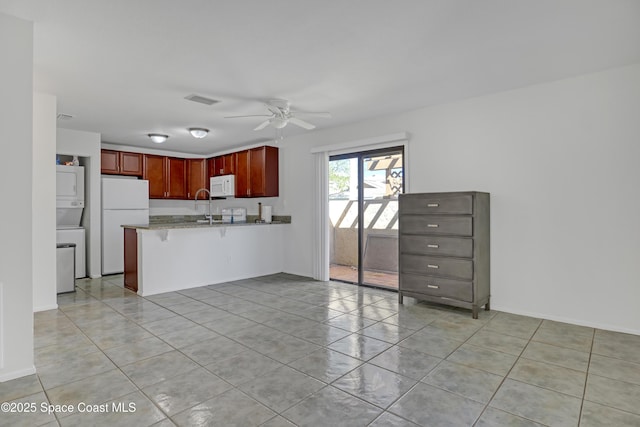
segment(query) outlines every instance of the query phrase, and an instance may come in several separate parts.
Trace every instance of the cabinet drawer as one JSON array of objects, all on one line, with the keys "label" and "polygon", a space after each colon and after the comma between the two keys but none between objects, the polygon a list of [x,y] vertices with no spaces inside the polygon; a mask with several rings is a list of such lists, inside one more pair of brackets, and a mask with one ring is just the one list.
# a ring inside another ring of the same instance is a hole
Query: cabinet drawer
[{"label": "cabinet drawer", "polygon": [[473,196],[469,195],[440,195],[434,194],[427,197],[423,195],[413,197],[412,195],[400,196],[401,209],[403,213],[430,214],[473,214]]},{"label": "cabinet drawer", "polygon": [[472,283],[463,281],[441,278],[406,274],[402,276],[402,290],[409,292],[413,292],[470,302],[473,302],[473,290]]},{"label": "cabinet drawer", "polygon": [[411,215],[401,215],[399,220],[400,224],[400,233],[405,234],[432,234],[449,235],[472,236],[473,232],[473,222],[472,217],[462,216],[441,216],[429,215],[425,216]]},{"label": "cabinet drawer", "polygon": [[425,256],[421,255],[401,254],[400,259],[400,268],[401,272],[423,274],[429,275],[450,277],[465,280],[473,280],[473,261],[464,259]]},{"label": "cabinet drawer", "polygon": [[473,240],[469,238],[445,237],[435,236],[407,235],[400,238],[400,245],[399,249],[401,253],[425,255],[435,255],[450,256],[464,258],[472,258],[473,254]]}]

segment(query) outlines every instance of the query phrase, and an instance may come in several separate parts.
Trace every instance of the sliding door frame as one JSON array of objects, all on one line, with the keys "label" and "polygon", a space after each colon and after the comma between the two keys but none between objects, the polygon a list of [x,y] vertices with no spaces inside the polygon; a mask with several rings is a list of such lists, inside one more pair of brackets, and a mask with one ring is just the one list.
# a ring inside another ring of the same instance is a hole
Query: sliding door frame
[{"label": "sliding door frame", "polygon": [[329,156],[329,162],[336,160],[357,159],[357,183],[358,187],[357,196],[357,210],[358,208],[357,219],[358,226],[357,235],[357,248],[358,272],[356,285],[361,286],[368,286],[375,287],[375,285],[364,283],[364,226],[364,164],[365,158],[372,157],[395,154],[400,152],[402,157],[402,185],[403,193],[405,190],[405,155],[406,145],[400,143],[399,145],[373,149],[357,151]]}]

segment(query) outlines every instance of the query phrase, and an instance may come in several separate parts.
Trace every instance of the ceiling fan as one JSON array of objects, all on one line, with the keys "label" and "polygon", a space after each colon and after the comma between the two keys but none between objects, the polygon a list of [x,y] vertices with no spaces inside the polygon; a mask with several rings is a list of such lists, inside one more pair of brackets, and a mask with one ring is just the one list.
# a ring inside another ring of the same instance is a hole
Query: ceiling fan
[{"label": "ceiling fan", "polygon": [[324,118],[331,118],[331,114],[327,112],[310,112],[290,109],[290,102],[282,99],[272,99],[264,104],[271,114],[233,116],[228,116],[224,118],[266,117],[267,118],[254,129],[256,131],[263,129],[270,125],[276,129],[282,129],[290,123],[308,130],[314,129],[316,126],[306,121],[299,118],[298,115],[313,116]]}]

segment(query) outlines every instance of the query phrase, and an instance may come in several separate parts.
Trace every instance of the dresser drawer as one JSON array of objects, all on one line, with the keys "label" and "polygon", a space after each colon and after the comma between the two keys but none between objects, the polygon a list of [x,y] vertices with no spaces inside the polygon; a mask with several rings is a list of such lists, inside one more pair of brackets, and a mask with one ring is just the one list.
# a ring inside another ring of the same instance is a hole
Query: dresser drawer
[{"label": "dresser drawer", "polygon": [[463,216],[443,216],[429,215],[425,216],[413,215],[406,215],[402,214],[399,219],[400,229],[400,233],[405,234],[430,234],[468,236],[472,236],[473,232],[473,221],[471,217]]},{"label": "dresser drawer", "polygon": [[403,273],[413,273],[448,277],[465,280],[473,280],[473,260],[451,258],[426,256],[420,255],[400,254],[400,271]]},{"label": "dresser drawer", "polygon": [[405,235],[400,241],[399,249],[401,253],[425,255],[435,255],[450,256],[462,258],[472,258],[473,254],[473,240],[469,238],[446,237],[418,235]]},{"label": "dresser drawer", "polygon": [[418,197],[411,195],[401,195],[400,204],[403,213],[430,214],[473,214],[473,196],[469,195],[442,195],[432,194],[427,197],[423,196]]},{"label": "dresser drawer", "polygon": [[420,293],[433,296],[437,296],[470,302],[473,302],[473,288],[471,282],[462,281],[443,278],[423,276],[408,274],[402,275],[402,287],[403,291]]}]

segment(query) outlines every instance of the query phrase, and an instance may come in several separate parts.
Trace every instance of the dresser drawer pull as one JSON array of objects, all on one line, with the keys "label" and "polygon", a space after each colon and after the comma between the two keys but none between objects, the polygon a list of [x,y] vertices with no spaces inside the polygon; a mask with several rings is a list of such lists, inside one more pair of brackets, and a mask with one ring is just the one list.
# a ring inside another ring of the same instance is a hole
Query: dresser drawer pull
[{"label": "dresser drawer pull", "polygon": [[430,288],[435,289],[439,289],[439,286],[435,285],[432,285],[428,284],[427,287]]},{"label": "dresser drawer pull", "polygon": [[430,228],[438,228],[438,224],[427,224],[427,227]]},{"label": "dresser drawer pull", "polygon": [[438,269],[440,267],[437,265],[431,264],[427,264],[427,267],[430,268],[434,269]]},{"label": "dresser drawer pull", "polygon": [[427,247],[430,248],[437,248],[435,249],[439,248],[439,245],[435,244],[428,244]]},{"label": "dresser drawer pull", "polygon": [[439,207],[439,204],[437,203],[429,203],[428,202],[427,207]]}]

